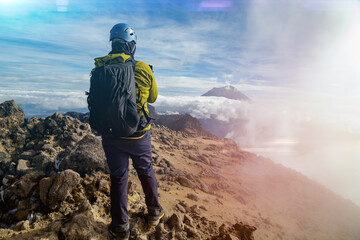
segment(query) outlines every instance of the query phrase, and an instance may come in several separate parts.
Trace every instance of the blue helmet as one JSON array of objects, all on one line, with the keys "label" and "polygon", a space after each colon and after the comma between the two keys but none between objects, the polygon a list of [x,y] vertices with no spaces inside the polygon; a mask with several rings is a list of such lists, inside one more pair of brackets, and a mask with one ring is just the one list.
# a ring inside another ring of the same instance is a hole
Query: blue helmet
[{"label": "blue helmet", "polygon": [[115,25],[114,25],[110,32],[110,41],[112,41],[114,39],[119,38],[124,40],[127,42],[129,42],[134,41],[136,44],[137,38],[137,37],[134,30],[128,25],[124,23],[120,23]]}]

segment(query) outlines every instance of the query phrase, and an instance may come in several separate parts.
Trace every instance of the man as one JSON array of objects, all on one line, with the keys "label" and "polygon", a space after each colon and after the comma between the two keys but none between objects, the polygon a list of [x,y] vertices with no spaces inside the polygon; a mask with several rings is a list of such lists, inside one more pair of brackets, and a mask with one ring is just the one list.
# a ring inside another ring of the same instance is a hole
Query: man
[{"label": "man", "polygon": [[[158,92],[154,76],[152,70],[149,65],[141,61],[136,61],[134,75],[135,73],[137,111],[140,116],[140,123],[135,133],[128,137],[120,137],[113,134],[102,134],[102,142],[110,172],[111,184],[111,213],[112,221],[109,228],[110,233],[118,239],[128,239],[130,234],[128,219],[127,200],[128,202],[127,192],[129,156],[132,158],[133,165],[136,170],[145,194],[145,200],[148,211],[148,224],[156,226],[164,215],[164,211],[158,201],[157,184],[152,166],[151,147],[150,125],[147,120],[148,109],[147,102],[151,103],[155,102]],[[113,26],[110,32],[110,40],[112,43],[112,51],[106,56],[95,59],[95,69],[109,64],[124,63],[134,58],[136,47],[137,37],[133,29],[125,23],[120,23]]]}]

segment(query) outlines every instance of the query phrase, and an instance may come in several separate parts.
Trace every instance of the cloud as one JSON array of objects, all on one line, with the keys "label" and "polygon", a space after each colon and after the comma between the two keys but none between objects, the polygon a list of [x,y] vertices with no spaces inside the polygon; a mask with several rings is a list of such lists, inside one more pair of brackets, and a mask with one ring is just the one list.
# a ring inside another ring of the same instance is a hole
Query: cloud
[{"label": "cloud", "polygon": [[[70,11],[72,2],[69,2],[69,12],[65,14],[60,14],[50,11],[43,11],[41,15],[32,16],[22,15],[14,20],[3,16],[0,23],[0,27],[5,30],[0,34],[1,47],[0,52],[2,56],[0,70],[4,73],[2,79],[3,87],[12,87],[16,89],[15,83],[20,81],[31,82],[43,89],[64,89],[64,84],[71,89],[71,85],[67,78],[77,79],[80,74],[88,74],[93,66],[93,58],[105,55],[109,52],[110,46],[108,39],[109,31],[116,22],[128,22],[133,25],[138,35],[138,44],[136,58],[151,64],[155,66],[155,75],[160,83],[159,88],[166,89],[162,86],[169,86],[163,79],[174,81],[176,88],[180,85],[179,80],[186,82],[183,90],[199,93],[205,90],[204,85],[217,86],[218,82],[223,82],[222,76],[231,74],[227,62],[227,57],[219,61],[213,57],[220,56],[228,50],[223,38],[230,31],[223,29],[221,22],[201,13],[194,13],[183,11],[180,19],[171,16],[171,12],[166,11],[157,13],[145,11],[141,18],[127,13],[112,13],[108,15],[102,15],[94,14],[94,9],[81,15]],[[26,11],[30,12],[35,9],[29,5],[23,6]],[[10,77],[18,78],[18,81],[8,81]],[[54,1],[53,6],[46,5],[48,9],[56,8]],[[173,10],[182,7],[178,6],[173,6]],[[57,80],[50,75],[58,76]],[[75,88],[79,89],[79,83]]]},{"label": "cloud", "polygon": [[56,111],[60,109],[72,109],[87,108],[86,96],[83,91],[65,91],[43,90],[34,91],[20,90],[16,90],[0,89],[0,102],[8,100],[15,100],[16,103],[22,105],[36,105],[43,109],[48,110],[52,110]]},{"label": "cloud", "polygon": [[[314,89],[328,91],[328,83],[343,80],[350,81],[359,70],[352,63],[359,61],[360,50],[356,43],[359,39],[358,29],[360,22],[360,3],[354,0],[344,1],[306,1],[307,4],[318,3],[333,7],[346,2],[354,7],[348,11],[312,11],[304,7],[304,1],[270,1],[254,2],[250,4],[247,18],[248,32],[248,47],[245,59],[256,62],[249,69],[260,75],[273,80],[272,84],[312,90]],[[351,51],[349,46],[354,46]]]},{"label": "cloud", "polygon": [[154,105],[156,107],[156,111],[160,113],[176,113],[183,114],[187,113],[198,119],[207,119],[214,118],[223,121],[228,121],[232,119],[242,118],[247,116],[250,109],[250,104],[247,102],[242,102],[235,100],[228,99],[221,97],[203,97],[201,96],[197,97],[181,96],[165,97],[160,95]]},{"label": "cloud", "polygon": [[[360,149],[358,145],[360,141],[358,123],[360,119],[360,106],[346,105],[337,101],[342,99],[334,97],[333,109],[328,108],[329,95],[320,95],[283,87],[251,86],[244,85],[250,91],[257,91],[266,92],[265,97],[261,99],[253,99],[252,103],[236,101],[220,97],[160,96],[154,106],[159,113],[175,113],[182,114],[187,113],[201,120],[216,119],[223,122],[215,130],[221,129],[228,130],[226,137],[234,139],[241,148],[270,158],[276,162],[300,171],[315,180],[346,197],[360,204],[360,195],[354,193],[360,187],[356,184],[360,181],[357,170],[357,160],[360,155]],[[286,96],[293,101],[284,101],[284,96]],[[307,98],[309,102],[300,101]]]},{"label": "cloud", "polygon": [[[9,92],[3,92],[4,96],[8,96],[11,97],[11,92],[18,90],[29,90],[48,89],[55,92],[60,91],[64,91],[80,90],[84,91],[88,89],[90,84],[89,80],[90,78],[89,74],[81,74],[63,73],[59,74],[58,72],[54,71],[53,67],[50,66],[41,68],[47,73],[41,76],[35,72],[19,72],[18,74],[6,73],[1,77],[0,88],[9,90]],[[17,71],[18,68],[23,68],[20,64],[19,66],[13,66],[11,71]]]},{"label": "cloud", "polygon": [[[185,13],[183,21],[191,21],[190,25],[185,23],[168,19],[164,19],[164,17],[156,18],[150,23],[156,27],[150,27],[149,25],[139,29],[139,48],[143,47],[148,50],[145,52],[153,54],[147,54],[146,58],[152,55],[155,55],[153,60],[155,65],[156,65],[163,69],[181,69],[185,66],[193,69],[194,65],[201,64],[205,67],[209,64],[213,65],[210,55],[216,56],[222,50],[215,47],[217,41],[219,41],[217,32],[221,31],[222,27],[220,22],[205,18],[196,19]],[[140,41],[142,36],[148,36],[145,41]],[[209,41],[209,36],[212,36],[212,41]]]}]

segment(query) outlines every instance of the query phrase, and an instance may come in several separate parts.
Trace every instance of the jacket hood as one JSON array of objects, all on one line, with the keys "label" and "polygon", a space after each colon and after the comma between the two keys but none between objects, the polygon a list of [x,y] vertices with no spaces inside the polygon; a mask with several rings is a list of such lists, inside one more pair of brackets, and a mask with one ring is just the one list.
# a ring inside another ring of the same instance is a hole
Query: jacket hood
[{"label": "jacket hood", "polygon": [[94,59],[95,68],[103,66],[106,64],[111,64],[121,62],[125,63],[124,62],[131,57],[131,56],[124,53],[119,53],[115,54],[109,54],[103,57],[99,57]]},{"label": "jacket hood", "polygon": [[95,69],[96,68],[101,67],[107,64],[113,64],[121,62],[123,63],[131,57],[131,56],[124,53],[120,53],[116,54],[109,54],[105,56],[96,58],[94,60],[95,68],[92,69],[92,73]]}]

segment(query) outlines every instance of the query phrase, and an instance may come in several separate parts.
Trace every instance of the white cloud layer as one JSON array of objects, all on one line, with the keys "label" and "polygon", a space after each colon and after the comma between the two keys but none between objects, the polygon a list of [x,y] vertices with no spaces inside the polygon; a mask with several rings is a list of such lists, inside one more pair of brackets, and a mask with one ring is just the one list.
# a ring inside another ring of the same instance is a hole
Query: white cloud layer
[{"label": "white cloud layer", "polygon": [[41,109],[52,110],[56,111],[60,109],[68,109],[87,108],[86,95],[85,97],[84,91],[66,91],[42,90],[34,91],[20,90],[16,90],[0,89],[0,102],[8,100],[14,100],[18,104],[32,104],[37,105]]},{"label": "white cloud layer", "polygon": [[242,102],[221,97],[201,97],[177,96],[169,97],[159,96],[154,106],[156,107],[156,111],[160,113],[165,113],[167,114],[172,113],[183,114],[187,113],[198,119],[206,119],[215,118],[215,119],[227,122],[231,119],[238,119],[239,117],[243,118],[248,116],[250,109],[250,104],[247,102]]},{"label": "white cloud layer", "polygon": [[[160,96],[154,105],[159,113],[187,113],[199,119],[215,119],[226,122],[232,127],[226,136],[235,140],[242,148],[269,157],[273,160],[300,171],[346,197],[360,204],[360,195],[355,193],[359,187],[360,180],[357,170],[359,165],[357,160],[360,156],[360,149],[357,145],[360,143],[358,123],[360,119],[360,107],[355,108],[347,105],[344,110],[344,105],[335,106],[336,112],[329,108],[330,104],[325,100],[329,98],[318,98],[311,96],[311,100],[318,99],[318,102],[314,103],[316,107],[311,108],[312,102],[293,101],[284,102],[282,97],[259,101],[255,98],[253,103],[244,102],[218,97]],[[290,99],[303,99],[308,93],[287,90]],[[269,96],[274,96],[278,93],[286,94],[286,88],[269,88]],[[359,114],[353,115],[354,110]]]}]

